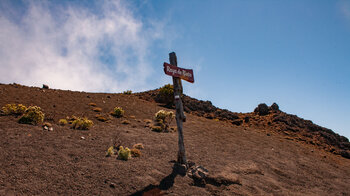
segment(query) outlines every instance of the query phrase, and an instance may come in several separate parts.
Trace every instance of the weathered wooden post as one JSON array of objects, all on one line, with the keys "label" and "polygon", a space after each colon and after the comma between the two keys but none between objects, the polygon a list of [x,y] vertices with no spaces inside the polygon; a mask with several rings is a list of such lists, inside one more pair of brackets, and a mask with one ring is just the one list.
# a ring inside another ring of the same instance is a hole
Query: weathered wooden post
[{"label": "weathered wooden post", "polygon": [[187,161],[185,153],[184,139],[183,134],[183,124],[186,120],[186,116],[184,115],[183,104],[181,99],[182,91],[183,93],[182,88],[181,79],[194,83],[193,70],[185,69],[177,67],[177,58],[175,52],[171,52],[173,53],[169,53],[169,58],[170,64],[166,63],[164,63],[164,70],[167,75],[171,75],[173,78],[174,96],[175,100],[176,112],[176,118],[178,134],[178,148],[179,146],[177,161],[179,164],[183,164],[187,165]]},{"label": "weathered wooden post", "polygon": [[[182,102],[181,97],[183,91],[181,82],[180,78],[176,77],[173,76],[173,84],[175,101],[176,113],[176,118],[178,134],[178,146],[179,148],[177,160],[179,164],[187,164],[187,159],[186,159],[184,143],[183,130],[183,123],[186,119],[185,114],[184,116],[183,106]],[[173,52],[169,54],[169,60],[171,65],[176,66],[177,66],[177,58],[175,52]]]}]

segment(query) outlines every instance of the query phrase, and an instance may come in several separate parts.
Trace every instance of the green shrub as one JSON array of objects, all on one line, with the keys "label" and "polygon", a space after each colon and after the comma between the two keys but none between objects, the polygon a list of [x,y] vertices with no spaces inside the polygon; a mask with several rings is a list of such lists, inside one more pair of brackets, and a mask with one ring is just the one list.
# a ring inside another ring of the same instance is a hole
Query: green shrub
[{"label": "green shrub", "polygon": [[160,110],[155,114],[155,120],[158,121],[162,120],[164,123],[167,122],[171,121],[174,117],[174,113],[172,111]]},{"label": "green shrub", "polygon": [[112,146],[108,148],[106,155],[107,157],[111,156],[115,154],[114,149],[114,147]]},{"label": "green shrub", "polygon": [[116,117],[119,118],[123,116],[124,114],[124,110],[120,107],[115,107],[113,112],[111,114]]},{"label": "green shrub", "polygon": [[156,98],[156,101],[163,103],[169,106],[173,105],[174,103],[174,92],[173,85],[169,84],[168,84],[166,85],[165,85],[159,89],[159,92]]},{"label": "green shrub", "polygon": [[87,119],[88,118],[79,118],[75,120],[72,123],[72,127],[73,129],[88,130],[93,124],[93,122],[92,121]]},{"label": "green shrub", "polygon": [[68,122],[66,119],[60,119],[58,123],[60,124],[58,125],[64,126],[69,123]]},{"label": "green shrub", "polygon": [[27,109],[27,107],[21,104],[7,104],[3,107],[2,108],[1,113],[4,115],[20,115],[24,114],[24,113]]},{"label": "green shrub", "polygon": [[128,148],[126,146],[125,150],[122,145],[121,147],[120,145],[118,153],[118,158],[122,160],[126,160],[126,161],[131,158],[131,150]]},{"label": "green shrub", "polygon": [[22,124],[30,124],[35,125],[39,123],[43,122],[45,114],[41,111],[41,108],[37,106],[30,106],[25,112],[21,118],[20,118],[18,122]]},{"label": "green shrub", "polygon": [[71,117],[67,116],[66,119],[69,124],[71,124],[76,120],[79,118],[73,115]]},{"label": "green shrub", "polygon": [[132,91],[131,90],[127,90],[123,92],[123,94],[130,95],[132,94]]},{"label": "green shrub", "polygon": [[155,115],[155,119],[156,125],[161,127],[163,130],[164,131],[168,130],[168,128],[171,122],[174,117],[174,113],[171,111],[159,110]]}]

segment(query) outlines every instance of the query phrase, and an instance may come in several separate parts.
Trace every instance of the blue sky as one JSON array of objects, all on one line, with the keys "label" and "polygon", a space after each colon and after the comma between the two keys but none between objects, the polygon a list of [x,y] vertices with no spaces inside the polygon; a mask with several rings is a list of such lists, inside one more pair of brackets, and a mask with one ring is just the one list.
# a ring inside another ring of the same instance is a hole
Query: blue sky
[{"label": "blue sky", "polygon": [[350,1],[315,1],[233,1],[196,0],[188,1],[172,0],[162,1],[152,1],[0,1],[0,83],[16,82],[32,86],[40,86],[45,83],[54,88],[99,92],[120,92],[128,89],[139,91],[157,88],[167,83],[171,83],[171,78],[163,74],[162,63],[168,60],[168,53],[173,51],[177,53],[179,66],[194,69],[195,81],[194,85],[183,81],[185,93],[198,99],[209,100],[215,105],[236,112],[250,112],[260,103],[277,103],[283,111],[302,117],[350,138],[350,126],[348,122],[350,115]]}]

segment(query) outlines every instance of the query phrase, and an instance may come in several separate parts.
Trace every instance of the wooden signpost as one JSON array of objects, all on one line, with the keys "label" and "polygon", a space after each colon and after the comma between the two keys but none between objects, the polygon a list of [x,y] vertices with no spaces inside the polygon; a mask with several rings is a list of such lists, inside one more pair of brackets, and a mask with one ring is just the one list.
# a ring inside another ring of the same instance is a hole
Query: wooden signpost
[{"label": "wooden signpost", "polygon": [[189,82],[193,83],[194,81],[193,70],[187,69],[185,69],[177,67],[177,58],[175,52],[171,52],[173,53],[169,53],[169,58],[170,64],[166,63],[164,63],[164,73],[173,77],[173,82],[174,92],[176,111],[176,118],[178,134],[178,143],[179,149],[178,154],[177,161],[179,164],[183,164],[187,166],[187,162],[185,154],[184,140],[183,133],[183,124],[186,120],[186,116],[184,114],[183,106],[181,98],[182,90],[181,78]]}]

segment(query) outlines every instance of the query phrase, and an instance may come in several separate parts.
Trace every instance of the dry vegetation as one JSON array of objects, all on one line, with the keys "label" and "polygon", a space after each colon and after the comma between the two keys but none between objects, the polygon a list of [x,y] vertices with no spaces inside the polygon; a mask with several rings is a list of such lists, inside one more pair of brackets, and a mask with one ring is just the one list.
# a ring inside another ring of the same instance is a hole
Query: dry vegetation
[{"label": "dry vegetation", "polygon": [[[164,103],[158,103],[152,98],[159,96],[156,90],[133,95],[77,92],[25,87],[18,85],[0,85],[0,106],[10,109],[2,109],[0,117],[0,164],[2,169],[0,173],[0,195],[159,195],[163,194],[176,195],[349,195],[350,159],[346,159],[348,141],[326,129],[293,115],[282,112],[275,105],[258,107],[254,113],[234,113],[214,107],[210,102],[196,100],[183,96],[187,119],[184,125],[184,135],[187,159],[193,164],[187,175],[183,175],[174,163],[177,157],[178,135],[171,131],[165,134],[151,131],[149,127],[154,127],[158,123],[168,123],[168,130],[175,129],[175,120],[165,119],[157,120],[157,111],[163,110],[167,112],[173,111],[171,106]],[[43,120],[36,125],[19,124],[18,120],[26,113],[22,106],[38,106],[34,113],[45,113]],[[41,124],[49,126],[48,122],[54,127],[54,131],[43,131]],[[113,118],[109,112],[116,114],[116,107],[121,116]],[[93,111],[93,107],[102,108],[99,114]],[[159,131],[164,132],[165,125],[159,125]],[[203,180],[197,177],[204,173],[207,177]],[[126,119],[131,125],[121,125]],[[75,130],[71,128],[81,129],[88,127],[86,131]],[[106,117],[107,121],[101,120],[97,117]]]}]

